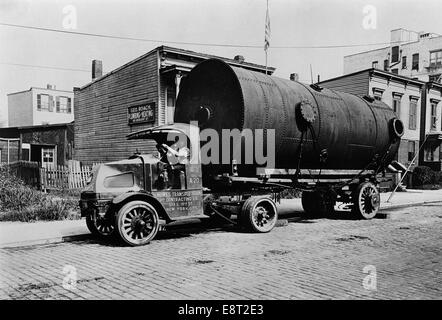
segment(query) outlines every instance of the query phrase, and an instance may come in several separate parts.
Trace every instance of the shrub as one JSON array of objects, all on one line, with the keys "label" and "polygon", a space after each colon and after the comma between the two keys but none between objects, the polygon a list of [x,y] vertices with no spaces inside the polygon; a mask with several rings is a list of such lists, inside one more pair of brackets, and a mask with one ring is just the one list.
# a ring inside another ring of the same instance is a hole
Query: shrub
[{"label": "shrub", "polygon": [[426,166],[418,166],[414,169],[413,174],[413,185],[417,186],[421,186],[427,184],[437,184],[438,182],[438,175],[430,168]]},{"label": "shrub", "polygon": [[52,220],[71,219],[76,217],[79,213],[76,213],[77,205],[76,199],[67,199],[46,194],[40,191],[34,189],[24,184],[24,182],[13,175],[9,174],[4,170],[0,168],[0,221],[22,221],[24,222],[40,220]]}]

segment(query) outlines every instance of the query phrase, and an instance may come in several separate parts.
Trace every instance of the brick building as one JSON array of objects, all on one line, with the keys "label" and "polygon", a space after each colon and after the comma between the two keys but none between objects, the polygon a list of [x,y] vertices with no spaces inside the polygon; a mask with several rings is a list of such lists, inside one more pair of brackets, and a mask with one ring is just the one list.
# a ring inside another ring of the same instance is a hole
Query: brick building
[{"label": "brick building", "polygon": [[[246,68],[258,72],[266,72],[265,66],[244,62],[243,56],[237,56],[233,59],[224,58],[171,47],[160,46],[114,70],[105,75],[96,74],[101,69],[101,65],[97,66],[97,61],[93,61],[93,81],[80,88],[74,88],[75,140],[75,159],[85,163],[111,161],[126,158],[136,152],[150,152],[155,150],[154,142],[146,141],[126,141],[126,135],[153,126],[173,122],[175,102],[181,83],[196,64],[210,58],[219,58],[234,66]],[[272,74],[275,68],[268,68],[268,74]]]},{"label": "brick building", "polygon": [[359,71],[339,77],[319,82],[321,86],[362,96],[368,95],[384,102],[392,108],[403,122],[405,130],[396,160],[408,166],[414,158],[419,149],[423,145],[418,158],[412,168],[418,164],[430,166],[437,171],[441,170],[442,152],[441,144],[442,140],[441,102],[442,98],[442,85],[434,82],[426,82],[402,76],[389,72],[372,68]]}]

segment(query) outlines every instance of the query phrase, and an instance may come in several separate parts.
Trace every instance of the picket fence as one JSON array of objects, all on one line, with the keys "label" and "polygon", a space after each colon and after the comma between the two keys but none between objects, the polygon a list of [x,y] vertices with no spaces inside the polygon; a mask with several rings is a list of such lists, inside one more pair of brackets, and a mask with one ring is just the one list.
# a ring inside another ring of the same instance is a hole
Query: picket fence
[{"label": "picket fence", "polygon": [[94,167],[101,163],[93,163],[89,165],[80,165],[79,161],[69,161],[67,166],[60,165],[52,167],[44,168],[46,167],[40,167],[40,184],[42,190],[59,189],[80,189],[85,187],[88,179]]},{"label": "picket fence", "polygon": [[40,177],[41,189],[45,190],[52,189],[76,189],[83,188],[86,184],[86,182],[92,170],[91,167],[86,166],[78,167],[74,167],[70,168],[66,166],[62,166],[58,166],[49,168],[40,168]]}]

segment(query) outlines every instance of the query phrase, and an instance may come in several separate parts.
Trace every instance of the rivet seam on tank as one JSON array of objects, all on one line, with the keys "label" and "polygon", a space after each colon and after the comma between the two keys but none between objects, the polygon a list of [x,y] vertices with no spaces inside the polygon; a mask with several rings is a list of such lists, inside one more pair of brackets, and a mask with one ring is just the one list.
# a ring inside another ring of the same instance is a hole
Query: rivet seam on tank
[{"label": "rivet seam on tank", "polygon": [[254,79],[247,78],[243,77],[238,77],[238,79],[239,79],[252,82],[256,83],[263,84],[270,86],[275,87],[275,84],[274,84],[267,82]]}]

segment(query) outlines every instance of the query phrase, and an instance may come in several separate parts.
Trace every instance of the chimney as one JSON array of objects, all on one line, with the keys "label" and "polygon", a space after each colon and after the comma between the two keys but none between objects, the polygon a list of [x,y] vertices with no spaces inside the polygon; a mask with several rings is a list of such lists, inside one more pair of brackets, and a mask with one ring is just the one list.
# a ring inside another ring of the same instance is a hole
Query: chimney
[{"label": "chimney", "polygon": [[293,81],[299,81],[299,77],[298,73],[293,73],[291,74],[290,75],[290,80]]},{"label": "chimney", "polygon": [[55,85],[47,84],[47,89],[55,90],[56,86]]},{"label": "chimney", "polygon": [[241,55],[236,55],[234,58],[234,60],[240,63],[243,63],[245,60],[243,56]]},{"label": "chimney", "polygon": [[92,80],[94,80],[102,76],[102,61],[100,60],[93,60],[92,63]]}]

